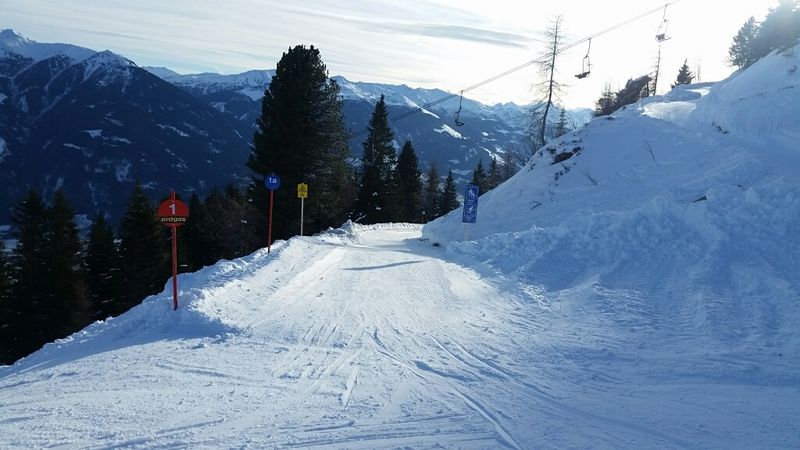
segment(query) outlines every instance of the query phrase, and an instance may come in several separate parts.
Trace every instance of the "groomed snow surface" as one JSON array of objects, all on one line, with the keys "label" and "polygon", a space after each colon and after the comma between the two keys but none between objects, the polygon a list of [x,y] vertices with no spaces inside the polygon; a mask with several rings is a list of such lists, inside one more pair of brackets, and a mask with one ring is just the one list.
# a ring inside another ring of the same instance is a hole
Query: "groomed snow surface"
[{"label": "groomed snow surface", "polygon": [[120,317],[99,322],[0,371],[0,447],[5,448],[569,448],[800,448],[800,173],[800,71],[800,47],[772,56],[723,82],[683,87],[596,120],[538,153],[521,173],[480,199],[478,223],[464,228],[459,210],[423,228],[407,225],[347,226],[312,237],[298,237],[245,257],[179,276],[181,307],[171,311],[171,286]]}]

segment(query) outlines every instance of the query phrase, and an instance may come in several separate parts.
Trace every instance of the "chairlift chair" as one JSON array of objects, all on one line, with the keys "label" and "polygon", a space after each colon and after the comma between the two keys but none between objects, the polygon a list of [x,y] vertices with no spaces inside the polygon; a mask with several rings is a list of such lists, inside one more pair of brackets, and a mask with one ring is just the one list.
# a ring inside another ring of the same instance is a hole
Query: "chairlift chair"
[{"label": "chairlift chair", "polygon": [[587,52],[583,59],[581,72],[575,75],[576,78],[581,79],[588,77],[591,72],[591,65],[589,56],[591,47],[591,39],[589,39],[589,43],[588,47]]},{"label": "chairlift chair", "polygon": [[658,30],[655,36],[656,41],[660,43],[671,39],[671,37],[667,36],[668,20],[666,17],[666,10],[668,5],[665,5],[663,14],[662,21],[659,26]]},{"label": "chairlift chair", "polygon": [[460,121],[460,114],[462,109],[463,99],[463,89],[460,93],[460,98],[458,111],[457,109],[454,120],[456,126],[463,126],[464,122]]}]

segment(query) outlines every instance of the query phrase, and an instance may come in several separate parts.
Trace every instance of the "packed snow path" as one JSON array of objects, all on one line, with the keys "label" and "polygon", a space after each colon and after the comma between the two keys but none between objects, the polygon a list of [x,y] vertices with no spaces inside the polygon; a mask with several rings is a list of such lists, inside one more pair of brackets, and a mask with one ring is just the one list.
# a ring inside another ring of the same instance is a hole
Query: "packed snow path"
[{"label": "packed snow path", "polygon": [[771,417],[792,413],[798,394],[790,385],[783,391],[673,379],[644,382],[663,362],[636,361],[648,367],[637,374],[603,348],[594,348],[579,329],[570,327],[544,297],[519,291],[502,278],[441,259],[445,252],[420,239],[417,227],[388,226],[372,228],[355,227],[325,236],[295,239],[264,252],[181,276],[182,308],[175,314],[170,309],[169,289],[119,318],[97,324],[10,367],[0,368],[0,447],[161,448],[560,448],[567,447],[636,448],[735,447],[742,442],[770,446],[787,442],[785,424],[771,424]]}]

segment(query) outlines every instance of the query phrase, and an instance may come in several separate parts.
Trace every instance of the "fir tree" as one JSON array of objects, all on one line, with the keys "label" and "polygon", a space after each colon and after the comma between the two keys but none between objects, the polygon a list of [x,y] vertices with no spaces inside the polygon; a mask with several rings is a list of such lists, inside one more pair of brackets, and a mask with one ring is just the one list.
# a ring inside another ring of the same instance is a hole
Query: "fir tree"
[{"label": "fir tree", "polygon": [[125,298],[123,305],[124,311],[138,304],[147,296],[160,292],[163,288],[166,281],[171,275],[169,254],[170,244],[164,237],[163,227],[158,220],[155,210],[151,205],[141,185],[137,184],[134,188],[128,203],[126,211],[122,219],[120,237],[121,241],[120,252],[122,259],[122,272]]},{"label": "fir tree", "polygon": [[458,208],[460,204],[457,198],[457,193],[455,181],[452,174],[452,171],[450,170],[444,184],[444,189],[442,195],[441,207],[442,215],[446,214]]},{"label": "fir tree", "polygon": [[566,113],[565,108],[560,108],[559,118],[556,124],[554,132],[554,137],[560,137],[570,132],[571,131]]},{"label": "fir tree", "polygon": [[800,36],[800,11],[798,9],[796,0],[780,0],[778,6],[770,9],[768,13],[760,25],[758,33],[753,42],[755,56],[757,60],[769,54],[772,50],[787,48],[795,44]]},{"label": "fir tree", "polygon": [[397,164],[396,177],[398,181],[400,193],[402,211],[401,216],[401,221],[415,223],[422,220],[422,197],[421,172],[418,167],[418,159],[411,141],[407,140],[404,144],[399,156]]},{"label": "fir tree", "polygon": [[81,251],[81,244],[76,223],[74,219],[74,211],[62,191],[58,189],[55,193],[52,204],[47,211],[47,220],[44,238],[47,246],[47,281],[51,307],[54,313],[53,324],[58,324],[58,328],[53,330],[57,337],[63,337],[85,325],[88,321],[86,314],[87,306],[82,290]]},{"label": "fir tree", "polygon": [[335,80],[330,79],[318,49],[297,45],[284,53],[262,101],[262,112],[257,122],[257,130],[254,135],[252,149],[247,165],[255,174],[249,190],[249,198],[261,211],[257,235],[266,237],[266,211],[268,207],[268,194],[263,183],[266,176],[273,172],[281,177],[281,188],[274,193],[273,234],[274,238],[287,238],[299,232],[300,203],[296,197],[295,186],[301,182],[308,183],[310,194],[305,203],[305,229],[313,233],[331,226],[339,226],[345,219],[351,204],[351,187],[352,179],[346,160],[350,154],[338,86]]},{"label": "fir tree", "polygon": [[181,230],[186,242],[186,258],[190,271],[196,271],[215,262],[211,257],[211,250],[215,236],[203,232],[207,218],[207,213],[205,205],[200,199],[196,192],[193,192],[188,205],[190,214],[190,217]]},{"label": "fir tree", "polygon": [[694,75],[691,71],[687,63],[688,60],[685,60],[683,64],[679,70],[675,83],[671,87],[673,88],[679,85],[691,84],[694,79]]},{"label": "fir tree", "polygon": [[504,180],[502,178],[501,169],[497,161],[497,158],[493,157],[488,170],[487,179],[488,189],[490,190],[495,188],[501,184]]},{"label": "fir tree", "polygon": [[431,163],[426,176],[425,188],[423,194],[423,222],[428,222],[433,220],[441,215],[441,203],[442,193],[440,189],[440,178],[435,163]]},{"label": "fir tree", "polygon": [[91,306],[90,317],[95,320],[101,320],[111,316],[117,316],[125,311],[125,306],[123,294],[121,261],[112,228],[103,215],[99,214],[96,218],[89,232],[85,262],[85,268]]},{"label": "fir tree", "polygon": [[383,222],[391,222],[400,217],[398,182],[395,178],[395,167],[397,163],[396,153],[393,145],[394,135],[388,123],[388,112],[382,95],[376,105],[367,128],[368,133],[363,145],[361,179],[355,211],[355,215],[359,222],[369,224]]},{"label": "fir tree", "polygon": [[737,33],[729,50],[729,61],[734,65],[740,68],[748,67],[758,60],[755,47],[757,38],[759,33],[759,26],[755,20],[755,18],[751,16],[742,26]]},{"label": "fir tree", "polygon": [[14,211],[12,221],[16,229],[14,236],[18,241],[13,253],[13,263],[16,267],[15,281],[10,303],[11,319],[8,328],[9,341],[4,342],[11,360],[15,360],[34,351],[57,336],[56,331],[59,327],[53,316],[53,309],[49,303],[52,292],[46,282],[48,271],[46,231],[47,210],[40,197],[34,190],[30,190]]},{"label": "fir tree", "polygon": [[13,323],[19,320],[11,302],[12,298],[13,280],[11,269],[3,240],[0,240],[0,344],[0,365],[7,365],[13,363],[16,355],[11,351],[13,350],[11,344],[13,338],[11,334]]},{"label": "fir tree", "polygon": [[473,175],[472,177],[471,184],[478,186],[479,190],[479,195],[483,194],[489,190],[489,185],[487,175],[483,167],[482,160],[479,159],[476,167],[473,171]]},{"label": "fir tree", "polygon": [[607,83],[603,92],[600,98],[596,102],[594,113],[594,117],[606,116],[612,114],[616,109],[616,104],[614,92],[611,90],[611,86]]}]

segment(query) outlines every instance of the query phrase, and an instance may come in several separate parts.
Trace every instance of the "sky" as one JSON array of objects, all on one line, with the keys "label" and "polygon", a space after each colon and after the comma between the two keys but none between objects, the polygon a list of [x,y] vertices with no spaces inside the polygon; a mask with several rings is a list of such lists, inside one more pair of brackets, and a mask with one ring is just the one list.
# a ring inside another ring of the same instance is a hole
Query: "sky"
[{"label": "sky", "polygon": [[[331,75],[341,75],[352,81],[398,84],[456,92],[539,57],[545,49],[545,32],[557,16],[562,16],[563,44],[575,42],[648,11],[659,10],[650,15],[593,39],[590,54],[592,74],[582,81],[573,76],[581,71],[587,43],[558,55],[557,78],[565,86],[559,102],[571,108],[591,107],[607,85],[616,91],[628,80],[653,71],[659,47],[654,37],[664,17],[665,0],[561,0],[548,2],[511,0],[305,0],[301,2],[290,0],[0,0],[0,28],[9,28],[37,42],[62,42],[118,53],[143,66],[163,66],[181,73],[213,72],[226,74],[255,69],[273,69],[284,51],[297,44],[318,46]],[[660,93],[669,88],[685,59],[704,82],[725,79],[734,69],[727,64],[727,51],[736,32],[750,15],[760,20],[778,0],[679,0],[666,7],[669,40],[662,44]],[[533,65],[464,94],[487,104],[510,102],[526,104],[538,99],[535,87],[542,77]]]}]

